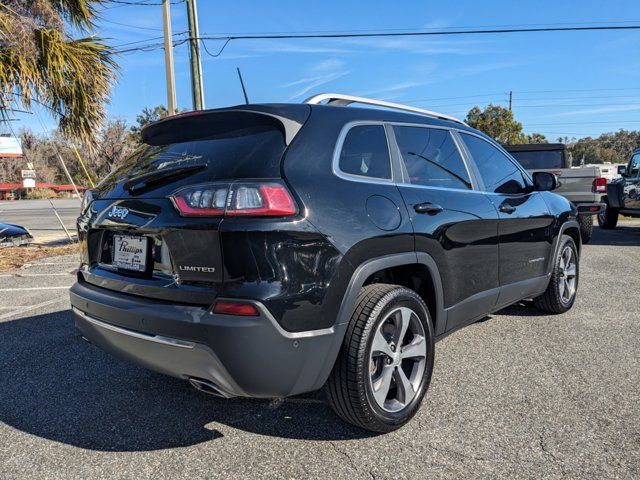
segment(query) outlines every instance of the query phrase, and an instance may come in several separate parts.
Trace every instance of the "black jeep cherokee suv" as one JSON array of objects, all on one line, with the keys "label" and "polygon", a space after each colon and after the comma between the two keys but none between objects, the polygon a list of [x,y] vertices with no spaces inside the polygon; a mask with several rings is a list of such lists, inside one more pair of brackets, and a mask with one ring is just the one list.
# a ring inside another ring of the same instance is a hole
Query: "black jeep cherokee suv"
[{"label": "black jeep cherokee suv", "polygon": [[415,414],[428,387],[434,362],[434,341],[512,303],[531,297],[542,311],[565,313],[575,303],[581,242],[575,209],[563,198],[547,191],[555,187],[555,176],[542,172],[531,178],[496,142],[451,117],[401,106],[391,109],[346,107],[354,101],[394,106],[352,97],[326,94],[302,104],[249,105],[177,115],[150,125],[142,133],[144,146],[86,197],[78,224],[83,260],[70,296],[78,328],[89,341],[109,352],[165,374],[187,379],[198,389],[220,396],[283,397],[325,388],[332,408],[345,420],[366,429],[383,433],[400,427]]}]

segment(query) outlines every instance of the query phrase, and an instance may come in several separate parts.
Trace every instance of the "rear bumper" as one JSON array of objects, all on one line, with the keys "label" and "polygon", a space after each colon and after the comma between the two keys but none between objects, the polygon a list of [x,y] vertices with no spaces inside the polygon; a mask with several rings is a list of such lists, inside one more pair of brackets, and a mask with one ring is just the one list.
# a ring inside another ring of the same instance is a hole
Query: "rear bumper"
[{"label": "rear bumper", "polygon": [[78,281],[70,290],[71,301],[77,327],[88,340],[105,351],[153,370],[179,378],[202,380],[213,383],[221,396],[283,397],[320,389],[326,381],[341,344],[346,325],[338,325],[328,329],[293,333],[284,331],[262,304],[254,302],[261,314],[255,318],[213,314],[203,307],[179,305],[131,296],[93,286]]}]

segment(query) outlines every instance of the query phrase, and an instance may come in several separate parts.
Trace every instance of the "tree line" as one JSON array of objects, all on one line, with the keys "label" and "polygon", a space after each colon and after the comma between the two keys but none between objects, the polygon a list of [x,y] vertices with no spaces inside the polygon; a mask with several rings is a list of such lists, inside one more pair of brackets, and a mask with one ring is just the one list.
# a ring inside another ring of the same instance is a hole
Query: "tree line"
[{"label": "tree line", "polygon": [[[640,147],[640,131],[630,131],[621,129],[616,132],[602,134],[596,138],[586,137],[580,139],[565,137],[559,137],[554,141],[566,144],[573,159],[573,165],[612,163],[627,163],[633,150]],[[540,133],[524,134],[522,123],[515,120],[513,112],[503,107],[495,105],[489,105],[483,110],[478,107],[471,108],[465,120],[470,126],[484,132],[502,144],[516,144],[549,143],[548,139]]]}]

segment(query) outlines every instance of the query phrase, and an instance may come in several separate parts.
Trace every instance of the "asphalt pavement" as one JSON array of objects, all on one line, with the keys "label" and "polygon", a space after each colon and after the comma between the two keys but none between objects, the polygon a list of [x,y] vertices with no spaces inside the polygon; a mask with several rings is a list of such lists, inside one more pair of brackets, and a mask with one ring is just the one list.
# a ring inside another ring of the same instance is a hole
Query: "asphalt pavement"
[{"label": "asphalt pavement", "polygon": [[38,243],[47,243],[67,239],[66,235],[59,221],[55,215],[51,203],[71,234],[75,236],[76,229],[75,223],[79,213],[81,200],[77,199],[55,199],[50,202],[45,200],[0,201],[0,223],[18,224],[29,229]]},{"label": "asphalt pavement", "polygon": [[558,316],[544,316],[528,305],[513,306],[438,342],[432,384],[421,409],[409,425],[388,435],[371,435],[339,421],[318,393],[276,402],[243,399],[221,400],[195,391],[183,381],[160,375],[111,357],[83,340],[74,328],[67,297],[77,260],[71,257],[45,259],[0,277],[0,478],[376,478],[640,478],[640,307],[640,227],[625,226],[612,232],[596,230],[592,242],[583,249],[578,299],[571,312]]}]

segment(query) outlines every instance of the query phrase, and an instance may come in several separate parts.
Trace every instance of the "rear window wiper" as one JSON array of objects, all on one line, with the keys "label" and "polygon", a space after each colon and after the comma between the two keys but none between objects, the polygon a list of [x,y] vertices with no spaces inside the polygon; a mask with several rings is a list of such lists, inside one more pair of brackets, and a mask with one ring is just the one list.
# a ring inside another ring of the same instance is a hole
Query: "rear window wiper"
[{"label": "rear window wiper", "polygon": [[145,189],[153,185],[160,184],[177,176],[181,176],[201,170],[208,166],[205,164],[198,164],[194,165],[171,168],[168,168],[151,172],[140,175],[128,180],[124,184],[124,188],[131,193]]}]

